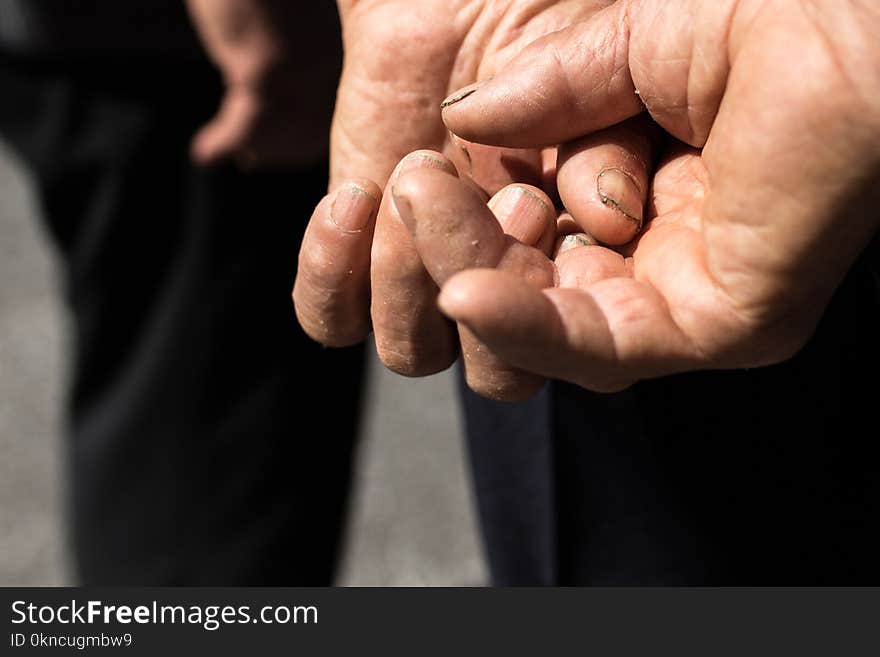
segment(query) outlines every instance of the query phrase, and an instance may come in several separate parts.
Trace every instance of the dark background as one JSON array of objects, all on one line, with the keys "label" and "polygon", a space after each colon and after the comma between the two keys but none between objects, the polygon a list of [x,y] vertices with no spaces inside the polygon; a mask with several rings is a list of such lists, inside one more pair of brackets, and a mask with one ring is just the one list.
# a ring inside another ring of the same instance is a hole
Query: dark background
[{"label": "dark background", "polygon": [[[64,376],[64,310],[58,295],[51,250],[37,217],[27,176],[0,141],[0,455],[0,587],[69,584],[63,534],[63,493],[60,428]],[[476,535],[469,482],[463,461],[458,409],[454,402],[453,380],[449,372],[423,380],[410,380],[395,376],[372,361],[348,539],[339,583],[347,585],[475,585],[485,583],[485,570]]]}]

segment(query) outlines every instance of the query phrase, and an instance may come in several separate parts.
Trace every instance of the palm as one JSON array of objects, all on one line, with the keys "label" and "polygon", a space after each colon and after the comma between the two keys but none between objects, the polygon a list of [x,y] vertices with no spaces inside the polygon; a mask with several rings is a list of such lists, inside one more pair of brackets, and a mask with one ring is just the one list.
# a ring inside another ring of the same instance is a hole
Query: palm
[{"label": "palm", "polygon": [[609,325],[645,319],[644,331],[662,330],[661,325],[672,319],[696,355],[715,351],[716,332],[720,326],[731,327],[742,320],[728,299],[721,293],[706,266],[706,237],[702,215],[708,177],[706,164],[699,150],[680,146],[658,166],[653,179],[646,211],[646,223],[640,237],[621,251],[631,259],[632,285],[617,288],[618,302],[604,304]]},{"label": "palm", "polygon": [[[637,239],[615,251],[599,245],[574,250],[557,259],[561,287],[575,288],[591,296],[601,309],[604,322],[620,335],[664,335],[668,337],[669,359],[657,354],[659,371],[669,372],[678,369],[691,369],[710,354],[712,367],[727,365],[727,351],[736,353],[750,337],[749,327],[750,319],[720,287],[707,268],[707,252],[710,248],[716,257],[721,253],[745,276],[749,275],[747,258],[739,259],[735,250],[715,233],[707,233],[702,213],[710,173],[701,151],[680,144],[657,168],[652,181],[643,231]],[[587,386],[598,389],[617,389],[652,373],[641,368],[637,377],[584,381]],[[779,358],[775,354],[765,353],[761,342],[749,341],[748,346],[755,362],[769,362]],[[638,337],[618,343],[618,354],[632,359],[638,349]],[[741,335],[741,340],[731,342],[730,335]]]}]

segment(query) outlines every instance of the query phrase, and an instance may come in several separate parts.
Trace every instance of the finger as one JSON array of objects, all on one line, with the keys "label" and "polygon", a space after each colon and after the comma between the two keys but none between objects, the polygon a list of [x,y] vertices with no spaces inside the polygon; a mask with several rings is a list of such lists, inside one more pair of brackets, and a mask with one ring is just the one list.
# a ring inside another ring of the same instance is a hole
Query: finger
[{"label": "finger", "polygon": [[217,114],[197,132],[191,143],[191,156],[197,164],[208,165],[238,156],[249,138],[258,110],[253,94],[241,89],[228,89]]},{"label": "finger", "polygon": [[[449,277],[465,269],[498,266],[510,251],[535,251],[525,245],[529,242],[540,243],[546,240],[545,234],[553,230],[552,211],[548,206],[546,195],[531,186],[511,185],[489,202],[497,208],[503,219],[522,240],[508,240],[500,222],[492,210],[466,182],[431,169],[416,169],[402,173],[391,186],[391,195],[400,217],[409,230],[426,269],[438,285],[442,285]],[[553,269],[547,258],[536,257],[537,269],[550,273]]]},{"label": "finger", "polygon": [[442,289],[438,304],[447,316],[467,326],[491,349],[506,361],[527,371],[572,382],[592,390],[605,392],[623,389],[637,380],[700,367],[703,363],[690,342],[676,324],[659,294],[650,286],[630,278],[613,278],[596,283],[585,289],[550,289],[541,291],[525,285],[505,271],[470,270],[450,279]]},{"label": "finger", "polygon": [[391,196],[403,222],[412,236],[425,267],[437,284],[441,285],[452,275],[469,267],[496,267],[506,246],[505,237],[500,225],[481,197],[463,181],[435,171],[424,169],[405,172],[391,186]]},{"label": "finger", "polygon": [[539,39],[526,48],[492,79],[460,90],[442,103],[444,122],[451,131],[463,139],[492,145],[519,148],[552,146],[615,124],[643,111],[644,107],[636,93],[629,71],[629,33],[626,8],[629,2],[617,2],[587,20]]},{"label": "finger", "polygon": [[[578,245],[561,249],[555,260],[558,272],[558,287],[580,289],[602,280],[618,277],[631,276],[632,272],[624,256],[603,246],[593,245]],[[573,235],[573,241],[577,242],[580,235]]]},{"label": "finger", "polygon": [[[554,284],[555,273],[552,263],[536,249],[527,246],[504,233],[498,221],[481,197],[462,181],[427,170],[411,171],[399,179],[392,189],[393,197],[403,219],[409,228],[427,270],[439,285],[458,272],[475,267],[500,267],[516,276],[520,282],[540,289]],[[459,334],[465,376],[469,386],[479,393],[490,398],[510,401],[528,398],[543,385],[543,379],[512,368],[490,351],[465,327],[460,327]],[[529,211],[544,214],[544,223],[549,223],[546,208],[529,196],[522,196],[526,207],[520,206],[519,212]]]},{"label": "finger", "polygon": [[369,181],[362,180],[344,184],[321,201],[308,224],[300,249],[299,262],[293,293],[293,300],[298,319],[305,332],[315,340],[328,346],[341,347],[361,342],[370,332],[369,302],[370,296],[370,250],[381,193],[377,185]]},{"label": "finger", "polygon": [[[504,267],[515,268],[518,275],[534,282],[538,290],[554,284],[555,269],[549,259],[537,250],[505,234],[497,218],[478,194],[462,180],[427,169],[407,171],[391,186],[391,196],[402,220],[409,230],[426,269],[438,285],[443,285],[451,276],[466,269]],[[533,218],[521,221],[524,226],[534,223],[549,224],[549,210],[534,188],[526,187],[519,198],[522,204],[510,213],[514,215],[536,214],[544,216],[537,221]],[[521,193],[513,188],[514,200]]]},{"label": "finger", "polygon": [[392,173],[378,215],[371,253],[371,282],[372,292],[371,313],[378,357],[389,369],[407,376],[424,376],[446,369],[454,362],[458,352],[455,328],[439,311],[436,306],[438,287],[426,270],[408,229],[402,222],[397,209],[388,191],[405,172],[415,170],[430,170],[440,177],[457,180],[454,166],[446,157],[433,151],[416,151],[403,159]]},{"label": "finger", "polygon": [[[571,215],[571,214],[564,210],[557,216],[557,226],[556,230],[558,236],[562,237],[573,234],[582,233],[584,232]],[[593,243],[597,243],[592,236],[588,236],[593,239]]]},{"label": "finger", "polygon": [[539,186],[547,193],[552,202],[554,207],[561,204],[559,197],[557,182],[558,147],[544,148],[540,150],[542,163],[542,181]]},{"label": "finger", "polygon": [[655,126],[645,116],[634,119],[565,144],[560,147],[557,184],[561,201],[581,229],[600,242],[611,245],[621,245],[630,242],[642,228],[645,207],[651,175],[653,154],[651,131]]},{"label": "finger", "polygon": [[487,204],[499,223],[504,233],[514,238],[527,246],[533,246],[548,256],[556,238],[556,213],[551,200],[544,192],[534,186],[519,184],[514,184],[503,188]]}]

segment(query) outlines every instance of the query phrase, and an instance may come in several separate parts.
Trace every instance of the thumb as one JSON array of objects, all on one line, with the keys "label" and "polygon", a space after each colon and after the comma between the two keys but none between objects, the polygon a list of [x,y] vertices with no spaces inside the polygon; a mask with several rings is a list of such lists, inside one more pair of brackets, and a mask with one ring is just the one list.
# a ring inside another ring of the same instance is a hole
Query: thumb
[{"label": "thumb", "polygon": [[704,367],[703,357],[676,323],[664,299],[649,285],[628,277],[616,276],[592,283],[583,288],[546,288],[541,291],[522,283],[522,278],[507,271],[472,269],[455,275],[442,288],[437,304],[445,315],[470,329],[491,352],[510,366],[547,377],[568,381],[594,391],[609,392],[621,390],[638,380]]},{"label": "thumb", "polygon": [[494,78],[465,88],[449,96],[442,104],[444,121],[450,130],[464,139],[497,146],[524,148],[552,146],[615,124],[643,111],[644,106],[636,93],[628,64],[630,31],[626,0],[622,0],[595,14],[591,18],[534,41]]}]

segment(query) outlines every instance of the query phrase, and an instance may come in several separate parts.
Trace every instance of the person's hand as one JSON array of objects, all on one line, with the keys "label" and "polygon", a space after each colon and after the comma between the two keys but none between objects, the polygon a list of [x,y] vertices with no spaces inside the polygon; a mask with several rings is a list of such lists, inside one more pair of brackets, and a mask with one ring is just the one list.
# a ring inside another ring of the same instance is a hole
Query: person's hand
[{"label": "person's hand", "polygon": [[221,71],[226,90],[218,112],[192,139],[191,150],[194,161],[207,165],[230,159],[246,169],[286,166],[309,166],[324,160],[328,153],[330,120],[341,63],[338,18],[331,2],[309,3],[309,7],[287,0],[187,0],[189,11],[207,53]]},{"label": "person's hand", "polygon": [[[567,279],[561,262],[559,286],[539,291],[506,272],[486,269],[463,272],[445,282],[438,303],[445,314],[469,329],[506,363],[528,371],[571,381],[593,390],[618,390],[640,379],[695,369],[753,367],[779,362],[793,355],[808,339],[838,283],[877,230],[880,184],[880,11],[874,3],[837,0],[798,2],[743,0],[622,0],[592,19],[536,42],[491,80],[443,111],[447,126],[465,139],[508,147],[540,147],[560,143],[611,126],[647,108],[654,120],[676,139],[654,179],[645,231],[629,250],[631,268],[623,259],[597,276]],[[594,181],[569,177],[566,168],[580,156],[584,141],[566,144],[559,168],[559,196],[577,219],[580,192]],[[405,189],[406,203],[424,208],[422,221],[434,222],[427,190]],[[611,252],[589,247],[564,254],[586,268]],[[589,233],[590,219],[581,222]]]},{"label": "person's hand", "polygon": [[[576,382],[596,390],[615,390],[642,378],[695,368],[753,366],[782,360],[803,344],[844,271],[876,229],[876,181],[878,165],[878,74],[876,46],[870,38],[873,15],[855,18],[859,8],[837,11],[824,26],[846,36],[851,53],[832,52],[808,15],[784,6],[759,10],[744,1],[735,13],[725,14],[723,4],[703,4],[703,13],[678,5],[679,14],[661,12],[661,4],[619,4],[587,23],[536,44],[505,72],[445,111],[448,124],[467,137],[515,147],[545,146],[612,124],[612,128],[566,144],[560,159],[558,191],[573,216],[567,223],[613,238],[615,224],[599,211],[596,192],[616,140],[625,142],[616,154],[618,164],[649,159],[650,147],[642,132],[614,123],[643,109],[631,79],[634,75],[652,115],[674,136],[697,147],[708,143],[705,152],[674,142],[654,180],[644,236],[618,254],[602,247],[570,248],[557,258],[557,287],[540,293],[509,271],[431,272],[445,283],[440,307],[491,346],[496,362]],[[395,186],[414,230],[448,223],[440,209],[467,190],[445,183],[445,197],[437,194],[437,174],[413,171]],[[468,266],[467,257],[456,257],[461,224],[455,232],[439,233],[440,239],[417,239],[423,262]],[[618,185],[615,199],[598,194],[606,208],[647,189],[647,172],[636,165],[627,171],[634,185]],[[326,307],[345,307],[360,295],[347,294],[363,265],[351,268]],[[411,320],[419,315],[427,290],[404,286]],[[806,74],[791,79],[778,49],[799,55]],[[491,384],[473,386],[485,394],[515,399],[517,385],[495,389]],[[691,41],[677,36],[694,16],[700,29]],[[704,54],[698,61],[664,51],[667,46]],[[333,270],[333,248],[321,250],[320,262]],[[725,62],[729,50],[732,66],[709,75],[712,63]],[[584,234],[568,238],[567,247],[592,241]],[[402,322],[415,335],[427,335],[417,324]],[[307,271],[315,265],[304,246]],[[435,154],[433,168],[444,168]],[[559,67],[569,61],[575,72]]]},{"label": "person's hand", "polygon": [[[295,292],[297,313],[303,326],[318,327],[312,331],[319,334],[322,326],[334,326],[333,335],[360,339],[369,329],[367,306],[370,294],[370,227],[378,211],[397,223],[412,247],[411,262],[401,262],[401,275],[391,280],[372,280],[372,287],[394,291],[396,298],[374,298],[374,317],[389,299],[395,308],[409,309],[393,316],[377,332],[377,341],[405,343],[418,362],[431,362],[457,355],[460,346],[468,382],[476,389],[496,398],[525,398],[535,391],[542,379],[506,366],[490,353],[463,327],[459,333],[447,319],[436,325],[424,325],[425,318],[440,316],[436,308],[438,289],[451,275],[471,267],[495,267],[508,271],[539,290],[554,284],[555,272],[547,256],[553,248],[556,231],[556,211],[547,195],[534,186],[518,184],[503,188],[487,205],[485,195],[468,180],[459,179],[455,167],[442,153],[420,150],[404,158],[395,170],[380,209],[380,189],[368,180],[343,185],[320,203],[311,220],[302,246]],[[409,190],[414,180],[421,185],[417,205],[430,207],[431,220],[417,223],[407,202],[398,202],[398,190]],[[334,291],[332,295],[311,294],[320,288]],[[419,272],[416,280],[403,278],[411,271]],[[351,323],[361,317],[362,324]]]},{"label": "person's hand", "polygon": [[515,177],[541,175],[540,152],[499,152],[452,141],[441,120],[441,101],[456,89],[491,76],[533,40],[588,17],[611,4],[613,0],[353,0],[338,0],[345,48],[344,68],[339,87],[332,131],[331,190],[344,181],[357,178],[367,178],[384,185],[394,167],[408,153],[420,147],[444,152],[491,194]]},{"label": "person's hand", "polygon": [[[372,286],[394,296],[373,298],[373,316],[386,318],[377,328],[377,343],[406,345],[409,366],[440,362],[461,352],[466,380],[473,389],[491,398],[512,400],[529,397],[544,382],[542,378],[508,366],[489,351],[468,329],[443,319],[436,307],[438,288],[458,272],[477,267],[491,267],[506,271],[537,290],[617,270],[625,260],[617,253],[595,245],[593,256],[584,262],[567,254],[573,246],[596,243],[596,234],[608,243],[626,243],[638,227],[648,187],[652,146],[650,122],[638,117],[580,142],[577,155],[563,159],[562,180],[572,181],[571,173],[598,181],[592,190],[577,189],[577,221],[567,213],[559,217],[551,199],[537,187],[521,183],[507,185],[487,202],[484,192],[465,176],[460,177],[451,161],[439,152],[420,150],[407,156],[396,166],[381,204],[379,187],[365,180],[344,185],[320,203],[310,222],[303,242],[294,296],[300,322],[319,338],[330,334],[343,341],[360,339],[369,329],[370,237],[377,215],[397,230],[397,243],[411,243],[411,254],[394,269],[373,271]],[[576,221],[590,224],[593,235],[586,235]],[[372,243],[373,259],[382,244]],[[560,270],[547,256],[556,254]],[[435,316],[442,320],[436,324],[424,324]]]},{"label": "person's hand", "polygon": [[[382,187],[401,157],[415,148],[430,148],[445,153],[449,160],[425,153],[407,158],[401,168],[454,166],[490,196],[513,181],[539,186],[555,184],[555,150],[486,148],[451,138],[441,121],[441,101],[454,87],[492,75],[535,38],[593,15],[610,4],[609,0],[549,2],[545,0],[511,0],[507,2],[468,2],[461,0],[348,0],[340,3],[346,49],[345,69],[340,85],[333,128],[331,196],[344,187],[346,199],[354,187],[344,181],[369,179]],[[379,357],[390,368],[406,375],[424,375],[444,369],[453,362],[460,350],[451,325],[436,308],[437,290],[387,192],[382,200],[371,184],[362,183],[355,197],[364,208],[372,195],[376,200],[371,210],[343,228],[329,220],[330,197],[316,211],[303,242],[294,298],[300,324],[314,339],[333,347],[361,341],[373,327]],[[628,150],[626,141],[596,149],[590,167],[609,170],[602,183],[609,189],[594,189],[592,198],[610,231],[605,237],[613,244],[628,241],[639,229],[646,186],[634,199],[628,195],[617,205],[605,192],[617,190],[622,176],[641,177],[650,164]]]}]

